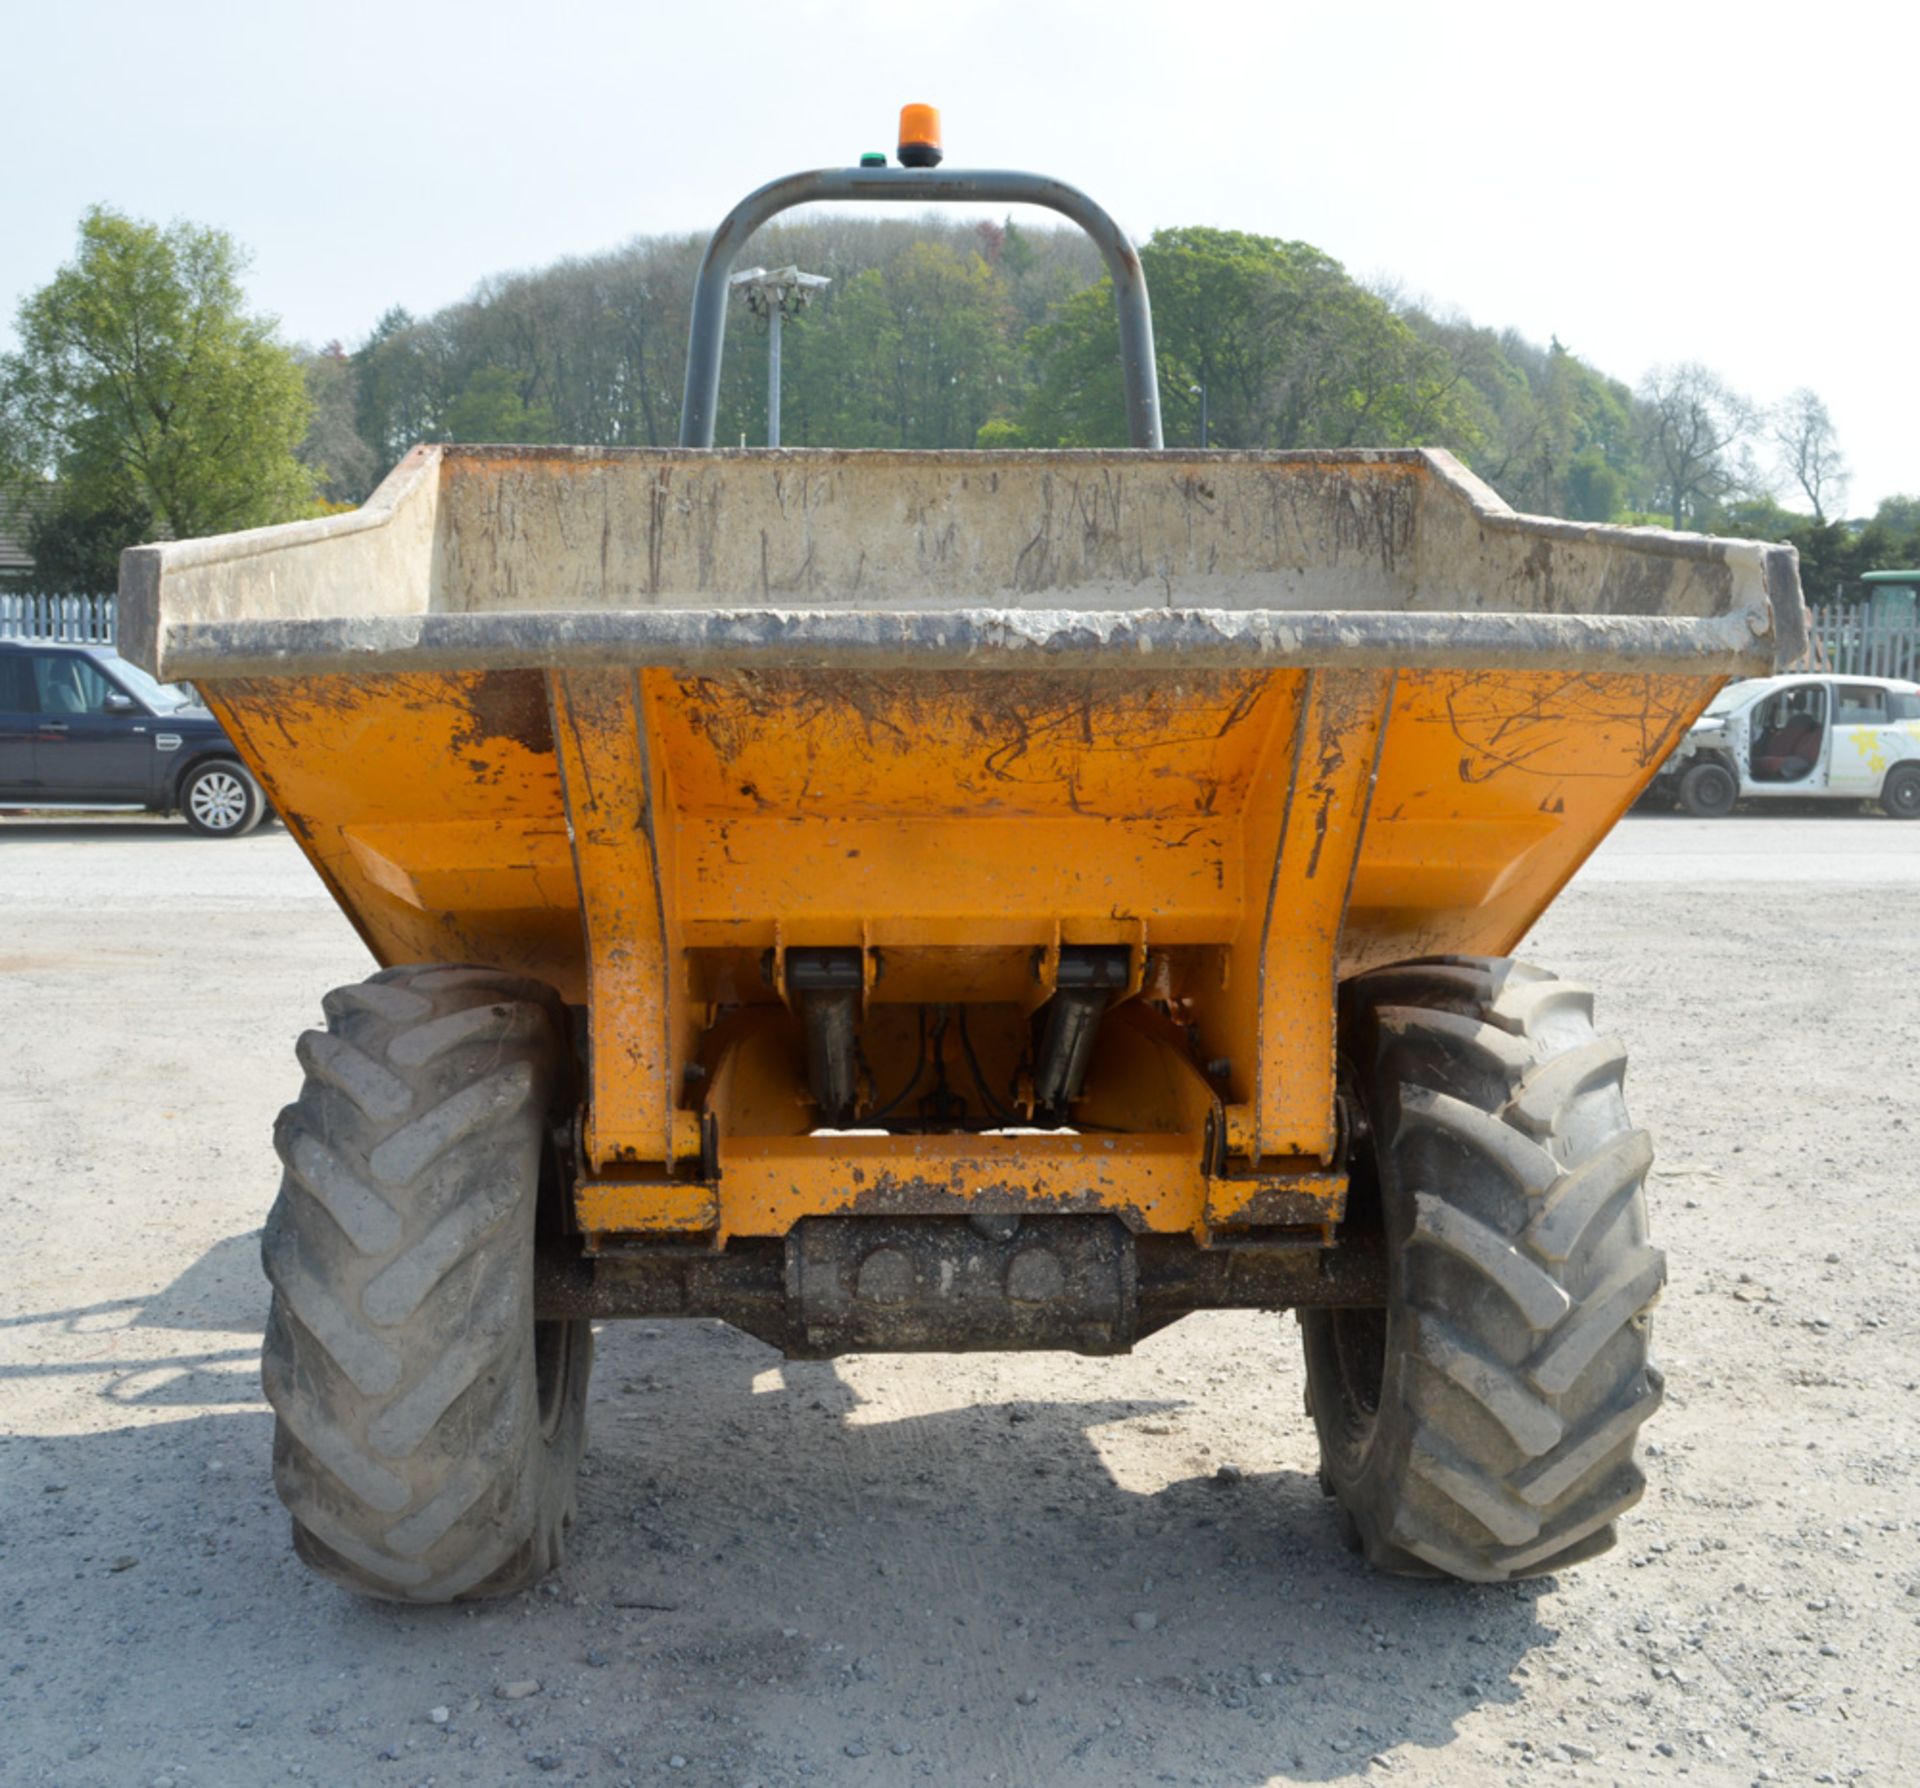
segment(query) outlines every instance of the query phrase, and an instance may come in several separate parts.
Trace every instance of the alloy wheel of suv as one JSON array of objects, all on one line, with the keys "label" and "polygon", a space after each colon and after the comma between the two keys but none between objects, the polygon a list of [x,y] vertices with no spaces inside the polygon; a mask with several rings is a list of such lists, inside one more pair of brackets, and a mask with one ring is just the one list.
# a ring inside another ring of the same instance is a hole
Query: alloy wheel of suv
[{"label": "alloy wheel of suv", "polygon": [[265,799],[251,775],[240,764],[222,759],[199,768],[191,774],[181,794],[181,810],[190,828],[206,836],[238,837],[252,830],[264,815]]}]

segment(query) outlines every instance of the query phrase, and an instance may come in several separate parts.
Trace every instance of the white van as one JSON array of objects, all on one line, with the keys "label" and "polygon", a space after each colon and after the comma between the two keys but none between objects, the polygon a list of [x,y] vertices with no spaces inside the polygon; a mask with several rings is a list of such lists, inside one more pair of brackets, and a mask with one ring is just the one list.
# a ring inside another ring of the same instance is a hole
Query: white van
[{"label": "white van", "polygon": [[1684,811],[1700,817],[1723,816],[1742,800],[1821,797],[1858,801],[1875,800],[1893,818],[1920,818],[1920,684],[1887,678],[1794,674],[1736,682],[1718,695],[1657,773],[1652,792],[1668,794]]}]

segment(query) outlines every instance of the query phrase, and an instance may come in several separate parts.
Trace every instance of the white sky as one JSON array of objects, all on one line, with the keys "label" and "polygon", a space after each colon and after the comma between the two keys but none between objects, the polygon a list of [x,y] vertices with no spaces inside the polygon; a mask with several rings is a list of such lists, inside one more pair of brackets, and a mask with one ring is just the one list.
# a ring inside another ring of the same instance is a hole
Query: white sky
[{"label": "white sky", "polygon": [[296,340],[356,342],[390,303],[425,312],[465,294],[482,275],[608,248],[639,232],[705,228],[763,178],[891,147],[898,104],[923,99],[943,107],[949,165],[1031,168],[1082,184],[1140,238],[1159,225],[1202,222],[1311,241],[1363,276],[1544,342],[1550,336],[1629,383],[1656,362],[1698,358],[1762,402],[1808,384],[1827,400],[1854,471],[1850,511],[1920,485],[1913,344],[1920,333],[1920,246],[1914,231],[1920,120],[1913,93],[1920,24],[1904,5],[1627,4],[1243,4],[1238,0],[719,0],[414,0],[307,7],[212,0],[0,0],[8,148],[0,183],[0,336],[22,297],[71,255],[76,221],[88,203],[223,226],[254,252],[251,294]]}]

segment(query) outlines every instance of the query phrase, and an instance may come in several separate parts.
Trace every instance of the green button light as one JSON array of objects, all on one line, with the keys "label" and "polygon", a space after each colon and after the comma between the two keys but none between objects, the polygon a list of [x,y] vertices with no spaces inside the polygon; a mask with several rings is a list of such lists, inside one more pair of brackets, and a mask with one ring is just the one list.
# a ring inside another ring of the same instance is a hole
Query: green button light
[{"label": "green button light", "polygon": [[859,166],[864,168],[885,167],[888,163],[888,156],[883,152],[865,152],[860,157]]}]

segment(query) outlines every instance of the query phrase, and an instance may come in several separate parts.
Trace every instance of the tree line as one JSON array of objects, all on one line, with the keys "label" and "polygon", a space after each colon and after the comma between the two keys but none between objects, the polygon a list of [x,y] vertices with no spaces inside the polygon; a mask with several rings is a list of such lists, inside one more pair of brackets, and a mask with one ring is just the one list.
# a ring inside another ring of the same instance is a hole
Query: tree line
[{"label": "tree line", "polygon": [[[359,344],[293,350],[243,304],[243,255],[224,233],[181,223],[162,229],[100,209],[83,219],[78,257],[20,306],[18,350],[0,361],[0,477],[38,489],[28,536],[42,583],[102,587],[125,543],[222,531],[358,503],[415,442],[434,441],[662,446],[676,439],[692,288],[704,237],[646,235],[613,252],[486,279],[465,299],[424,317],[391,308]],[[1226,449],[1448,447],[1521,511],[1790,539],[1800,548],[1810,597],[1859,593],[1862,570],[1920,562],[1920,498],[1889,498],[1871,518],[1845,517],[1846,466],[1825,404],[1809,389],[1761,407],[1695,362],[1657,368],[1632,388],[1553,340],[1544,347],[1366,286],[1315,246],[1217,228],[1158,230],[1139,250],[1151,292],[1167,445],[1209,444]],[[782,438],[790,446],[951,448],[1124,446],[1125,412],[1110,287],[1098,255],[1080,234],[999,223],[828,215],[776,224],[754,240],[754,258],[825,275],[831,283],[784,328]],[[767,331],[737,308],[729,323],[716,436],[721,443],[765,439]]]}]

